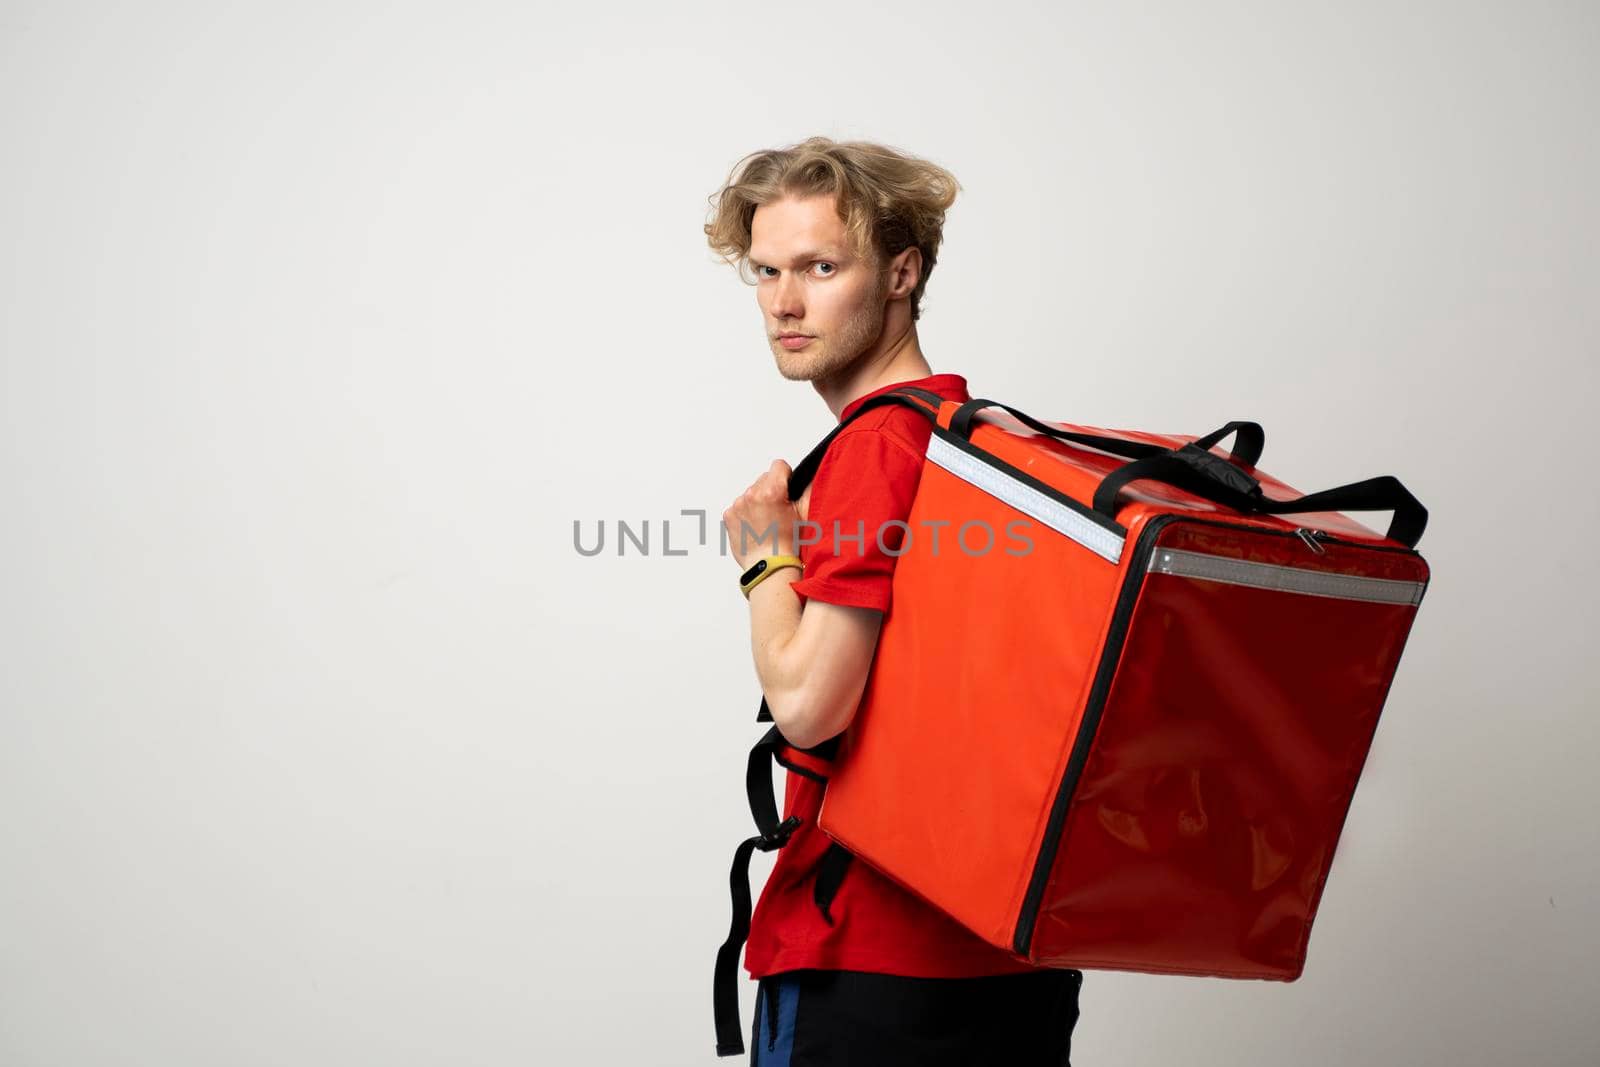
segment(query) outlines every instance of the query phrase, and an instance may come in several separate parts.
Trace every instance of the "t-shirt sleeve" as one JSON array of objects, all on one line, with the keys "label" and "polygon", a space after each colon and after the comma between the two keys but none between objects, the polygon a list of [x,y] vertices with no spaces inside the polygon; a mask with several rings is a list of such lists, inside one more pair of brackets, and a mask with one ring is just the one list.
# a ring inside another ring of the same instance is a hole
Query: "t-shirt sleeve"
[{"label": "t-shirt sleeve", "polygon": [[802,547],[803,577],[791,586],[803,599],[811,598],[831,603],[887,611],[891,600],[892,574],[905,537],[912,502],[922,470],[923,458],[904,444],[880,432],[864,431],[840,435],[830,446],[815,475],[807,511],[807,525],[801,527],[803,536],[816,542]]}]

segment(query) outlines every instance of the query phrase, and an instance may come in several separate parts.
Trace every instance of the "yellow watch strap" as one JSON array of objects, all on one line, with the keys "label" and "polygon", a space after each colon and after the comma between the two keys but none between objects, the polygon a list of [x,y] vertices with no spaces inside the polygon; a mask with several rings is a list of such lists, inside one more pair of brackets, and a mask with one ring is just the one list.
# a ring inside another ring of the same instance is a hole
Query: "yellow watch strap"
[{"label": "yellow watch strap", "polygon": [[746,573],[755,572],[753,576],[747,579],[742,578],[740,583],[741,589],[746,599],[750,597],[750,591],[778,570],[788,567],[792,567],[803,570],[803,562],[799,557],[792,555],[770,555],[759,560]]}]

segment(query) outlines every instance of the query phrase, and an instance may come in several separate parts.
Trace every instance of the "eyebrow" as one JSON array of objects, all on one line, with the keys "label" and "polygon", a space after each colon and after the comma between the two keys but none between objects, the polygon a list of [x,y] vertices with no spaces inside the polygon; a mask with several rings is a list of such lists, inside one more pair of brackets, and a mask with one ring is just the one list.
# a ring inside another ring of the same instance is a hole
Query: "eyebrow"
[{"label": "eyebrow", "polygon": [[[791,260],[791,264],[811,261],[820,259],[827,260],[833,260],[846,258],[840,250],[829,247],[796,254]],[[758,265],[767,266],[773,265],[763,260],[758,258],[751,254],[751,262]]]}]

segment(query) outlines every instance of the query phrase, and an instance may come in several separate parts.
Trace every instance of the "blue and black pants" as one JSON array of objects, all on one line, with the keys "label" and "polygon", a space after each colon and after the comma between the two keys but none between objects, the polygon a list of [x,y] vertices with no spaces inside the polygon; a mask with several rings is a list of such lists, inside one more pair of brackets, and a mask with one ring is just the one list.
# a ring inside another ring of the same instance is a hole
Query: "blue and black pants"
[{"label": "blue and black pants", "polygon": [[796,970],[759,979],[750,1063],[758,1067],[1070,1067],[1071,1035],[1078,1018],[1081,970],[1043,969],[1035,972],[966,978],[920,978],[850,971]]}]

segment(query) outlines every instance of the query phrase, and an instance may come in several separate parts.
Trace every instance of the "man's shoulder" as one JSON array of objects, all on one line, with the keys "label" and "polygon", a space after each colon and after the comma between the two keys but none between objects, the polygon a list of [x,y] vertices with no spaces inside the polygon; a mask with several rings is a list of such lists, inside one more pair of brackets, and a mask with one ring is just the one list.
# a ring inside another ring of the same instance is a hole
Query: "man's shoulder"
[{"label": "man's shoulder", "polygon": [[840,431],[829,450],[842,445],[841,452],[854,451],[856,447],[890,446],[919,458],[925,451],[931,424],[927,417],[909,409],[896,406],[884,406],[869,411],[855,419]]},{"label": "man's shoulder", "polygon": [[835,441],[858,435],[872,435],[920,458],[924,455],[934,422],[928,413],[900,404],[886,404],[871,409],[856,417],[840,431]]},{"label": "man's shoulder", "polygon": [[[841,455],[854,455],[905,458],[918,467],[925,455],[934,420],[928,412],[905,404],[881,404],[857,415],[839,431],[829,450],[830,456],[836,448]],[[969,399],[964,379],[953,375],[943,375],[902,384],[919,387],[943,400],[963,401]]]}]

